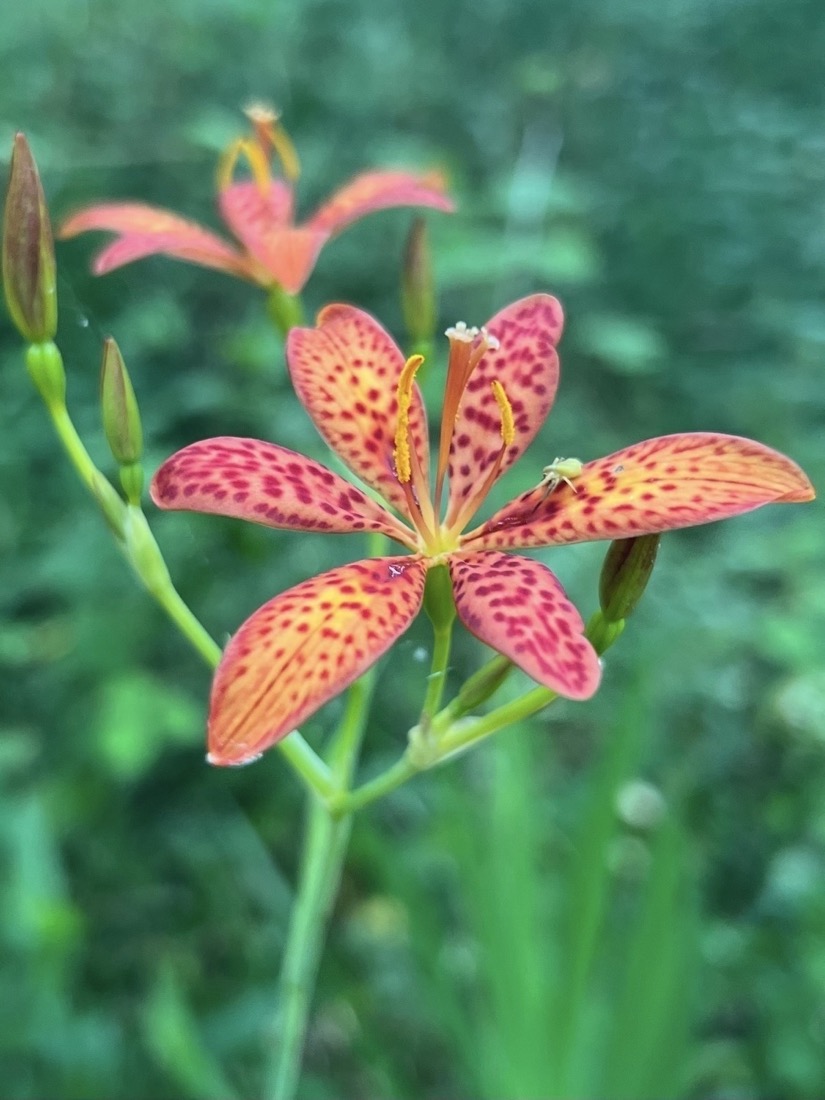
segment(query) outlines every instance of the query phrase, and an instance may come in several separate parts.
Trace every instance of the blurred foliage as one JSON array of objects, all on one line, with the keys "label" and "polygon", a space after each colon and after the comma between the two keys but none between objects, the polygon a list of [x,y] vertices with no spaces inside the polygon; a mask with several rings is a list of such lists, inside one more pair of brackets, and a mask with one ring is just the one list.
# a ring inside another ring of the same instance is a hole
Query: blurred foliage
[{"label": "blurred foliage", "polygon": [[[445,168],[461,204],[457,217],[429,216],[443,323],[481,321],[520,293],[551,288],[568,310],[560,400],[530,457],[536,473],[557,453],[589,458],[650,435],[706,428],[753,436],[790,453],[825,486],[825,139],[822,84],[825,26],[817,0],[576,4],[571,0],[408,5],[400,0],[169,0],[34,0],[3,11],[0,149],[22,128],[29,136],[55,217],[96,198],[128,197],[161,204],[213,225],[215,157],[243,122],[237,108],[254,96],[279,103],[303,159],[302,210],[361,167],[389,164]],[[825,578],[821,505],[766,511],[719,526],[667,536],[649,592],[608,663],[604,688],[588,705],[562,704],[465,759],[417,781],[359,818],[322,975],[307,1055],[306,1100],[336,1097],[820,1098],[825,1077]],[[126,574],[104,528],[65,465],[23,369],[17,336],[1,327],[0,481],[0,775],[1,779],[0,1077],[4,1098],[228,1097],[256,1095],[301,831],[301,794],[276,753],[238,773],[202,764],[207,673]],[[115,333],[141,400],[150,468],[179,445],[215,433],[252,434],[325,456],[292,395],[259,292],[216,274],[154,258],[97,281],[88,272],[91,237],[58,246],[61,344],[70,374],[70,407],[95,457],[106,464],[96,393],[101,337]],[[208,517],[159,515],[154,526],[183,594],[216,637],[225,637],[256,606],[287,585],[360,552],[354,540],[300,538]],[[370,309],[400,335],[399,267],[410,214],[395,210],[364,221],[326,249],[306,294],[311,309],[339,297]],[[422,694],[429,634],[420,622],[384,663],[363,766],[367,775],[397,756]],[[600,546],[542,552],[586,613],[595,607]],[[456,682],[479,663],[481,647],[463,635],[455,652]],[[334,701],[304,729],[316,741],[341,709]],[[500,491],[524,488],[524,463]],[[426,379],[434,400],[441,350]]]}]

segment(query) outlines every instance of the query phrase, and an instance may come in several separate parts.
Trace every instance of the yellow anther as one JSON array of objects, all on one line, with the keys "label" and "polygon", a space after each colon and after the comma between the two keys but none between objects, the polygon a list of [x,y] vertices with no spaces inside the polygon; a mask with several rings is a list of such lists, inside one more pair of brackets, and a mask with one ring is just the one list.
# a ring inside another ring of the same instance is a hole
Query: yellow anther
[{"label": "yellow anther", "polygon": [[412,476],[409,431],[410,410],[415,376],[424,359],[422,355],[413,355],[406,362],[399,379],[397,391],[398,417],[394,443],[394,457],[396,473],[400,482],[405,483],[409,482]]},{"label": "yellow anther", "polygon": [[499,408],[501,419],[501,435],[504,446],[508,447],[513,443],[515,436],[514,418],[512,408],[501,383],[497,380],[493,380],[491,384],[495,398]]}]

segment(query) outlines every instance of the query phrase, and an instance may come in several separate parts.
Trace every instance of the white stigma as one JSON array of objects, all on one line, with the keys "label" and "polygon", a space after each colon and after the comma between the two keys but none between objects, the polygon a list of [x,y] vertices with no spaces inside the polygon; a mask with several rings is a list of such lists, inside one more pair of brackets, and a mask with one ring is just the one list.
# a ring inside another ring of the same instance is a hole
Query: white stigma
[{"label": "white stigma", "polygon": [[465,322],[459,321],[444,332],[449,339],[471,344],[483,345],[483,350],[498,350],[500,346],[499,340],[487,331],[485,327],[468,326]]},{"label": "white stigma", "polygon": [[486,345],[487,350],[498,350],[500,347],[500,340],[488,332],[486,328],[483,325],[480,330],[480,334]]},{"label": "white stigma", "polygon": [[468,327],[465,322],[459,321],[444,332],[449,339],[453,339],[468,343],[472,343],[476,339],[479,334],[479,329],[475,327]]}]

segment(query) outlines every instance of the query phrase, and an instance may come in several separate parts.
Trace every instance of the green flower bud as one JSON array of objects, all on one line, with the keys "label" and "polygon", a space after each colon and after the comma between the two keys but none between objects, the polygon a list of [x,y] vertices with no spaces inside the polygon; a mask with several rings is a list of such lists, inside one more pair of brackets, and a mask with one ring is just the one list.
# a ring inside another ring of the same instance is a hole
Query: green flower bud
[{"label": "green flower bud", "polygon": [[30,343],[50,342],[56,334],[57,325],[56,271],[52,231],[45,199],[36,165],[24,135],[18,132],[14,142],[5,208],[2,249],[2,266],[5,297],[12,320],[25,340]]},{"label": "green flower bud", "polygon": [[119,466],[130,466],[138,462],[142,454],[142,433],[140,416],[136,396],[116,340],[110,337],[104,340],[100,380],[100,397],[104,431],[112,453]]},{"label": "green flower bud", "polygon": [[436,322],[436,305],[434,277],[428,241],[426,223],[423,218],[416,218],[412,223],[406,242],[401,279],[401,297],[404,320],[413,347],[419,349],[430,345],[434,337]]},{"label": "green flower bud", "polygon": [[601,572],[599,589],[600,603],[605,619],[609,622],[624,620],[631,614],[642,595],[650,578],[656,559],[660,536],[655,534],[613,541],[608,550]]},{"label": "green flower bud", "polygon": [[511,661],[502,655],[497,655],[468,679],[461,687],[455,701],[452,705],[456,714],[465,714],[474,710],[489,699],[505,681],[514,667]]}]

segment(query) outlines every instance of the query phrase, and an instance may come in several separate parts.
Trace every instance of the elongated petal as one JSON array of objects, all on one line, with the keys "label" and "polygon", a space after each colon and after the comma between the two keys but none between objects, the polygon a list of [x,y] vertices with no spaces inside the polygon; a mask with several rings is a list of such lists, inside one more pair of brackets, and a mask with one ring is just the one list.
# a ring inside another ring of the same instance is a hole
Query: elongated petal
[{"label": "elongated petal", "polygon": [[211,763],[228,765],[246,762],[282,738],[369,668],[409,626],[421,607],[426,569],[425,562],[410,557],[368,559],[319,575],[285,592],[260,608],[243,624],[228,645],[214,678],[209,719],[209,756]]},{"label": "elongated petal", "polygon": [[444,183],[437,175],[419,176],[399,171],[372,171],[359,174],[339,189],[306,223],[308,227],[331,235],[338,233],[353,222],[370,213],[382,209],[401,206],[425,206],[448,212],[454,211],[454,204],[444,193]]},{"label": "elongated petal", "polygon": [[485,643],[506,656],[541,684],[569,698],[586,699],[596,691],[600,678],[600,664],[597,654],[583,634],[584,625],[578,611],[568,599],[556,577],[544,565],[525,558],[492,551],[450,556],[449,562],[458,614],[469,630]]},{"label": "elongated petal", "polygon": [[387,511],[357,488],[322,465],[302,455],[271,443],[236,437],[217,437],[195,443],[174,454],[156,472],[151,485],[151,495],[156,504],[163,509],[193,511],[234,517],[276,528],[333,533],[367,531],[382,532],[407,545],[414,546],[410,532]]},{"label": "elongated petal", "polygon": [[530,491],[513,500],[464,540],[471,549],[526,547],[628,537],[693,526],[737,515],[770,503],[799,502],[813,499],[814,491],[804,472],[785,456],[757,442],[743,438],[712,433],[693,433],[660,437],[642,442],[587,464],[571,486],[562,482],[541,502],[541,491]]},{"label": "elongated petal", "polygon": [[168,211],[138,203],[106,203],[83,209],[68,218],[60,227],[59,237],[68,238],[89,230],[107,230],[120,234],[119,238],[97,254],[93,266],[95,274],[104,274],[135,260],[157,254],[163,254],[248,279],[253,278],[249,263],[240,253],[219,237],[195,223]]},{"label": "elongated petal", "polygon": [[485,328],[500,341],[499,350],[487,352],[471,376],[459,409],[450,451],[448,524],[454,519],[464,501],[479,485],[501,450],[501,416],[490,382],[497,379],[503,387],[514,414],[515,439],[507,451],[501,466],[502,473],[518,458],[530,443],[543,423],[553,403],[559,379],[559,362],[555,346],[562,332],[563,316],[559,302],[548,294],[536,294],[515,302],[495,315]]},{"label": "elongated petal", "polygon": [[314,228],[296,228],[291,224],[292,208],[292,192],[290,186],[278,179],[270,183],[268,194],[264,194],[256,183],[251,181],[235,184],[220,193],[219,203],[224,218],[250,255],[267,275],[269,283],[276,282],[290,294],[296,294],[303,288],[317,260],[318,255],[329,234]]},{"label": "elongated petal", "polygon": [[[397,387],[405,358],[387,332],[369,314],[347,305],[331,305],[319,312],[316,328],[295,328],[290,331],[287,344],[287,359],[294,388],[322,436],[356,475],[390,501],[402,514],[406,514],[406,501],[394,468],[394,440],[398,410]],[[416,385],[410,409],[411,434],[418,459],[425,474],[428,467],[427,427],[422,398]]]}]

